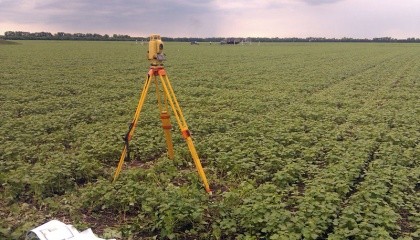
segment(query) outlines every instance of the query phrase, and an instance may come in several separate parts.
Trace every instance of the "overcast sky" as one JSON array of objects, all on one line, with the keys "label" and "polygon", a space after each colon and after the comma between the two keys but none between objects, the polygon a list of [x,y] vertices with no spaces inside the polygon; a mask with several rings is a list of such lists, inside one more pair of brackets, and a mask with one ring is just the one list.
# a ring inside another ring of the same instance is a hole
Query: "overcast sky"
[{"label": "overcast sky", "polygon": [[60,31],[72,33],[127,34],[131,36],[147,36],[151,33],[158,33],[164,36],[175,37],[331,37],[373,38],[387,36],[397,38],[415,37],[420,38],[420,0],[0,0],[0,35],[9,30],[34,32],[43,31],[54,33]]}]

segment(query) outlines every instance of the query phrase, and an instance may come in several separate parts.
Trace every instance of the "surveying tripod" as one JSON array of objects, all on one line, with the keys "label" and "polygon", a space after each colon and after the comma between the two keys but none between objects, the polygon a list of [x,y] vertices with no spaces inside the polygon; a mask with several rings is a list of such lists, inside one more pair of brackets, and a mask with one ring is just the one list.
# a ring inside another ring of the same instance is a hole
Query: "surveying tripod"
[{"label": "surveying tripod", "polygon": [[[133,120],[130,125],[129,130],[124,138],[125,141],[125,145],[120,158],[117,168],[115,172],[113,181],[115,182],[122,168],[125,159],[129,157],[129,142],[132,138],[138,121],[140,116],[140,113],[145,101],[147,93],[152,82],[155,84],[157,100],[161,119],[167,146],[168,156],[170,159],[174,159],[174,152],[171,134],[171,125],[169,111],[169,106],[170,106],[175,117],[183,137],[187,144],[195,165],[195,166],[207,192],[211,194],[211,191],[208,182],[192,140],[191,135],[181,109],[178,102],[171,84],[164,68],[163,64],[161,64],[162,58],[154,57],[152,62],[142,91],[140,97]],[[149,44],[149,54],[151,50],[152,37],[155,37],[159,35],[152,35]],[[161,42],[159,36],[159,41],[162,46],[158,48],[163,49],[163,45]],[[156,51],[156,49],[152,49],[152,51]],[[162,88],[162,92],[160,88],[160,84]]]}]

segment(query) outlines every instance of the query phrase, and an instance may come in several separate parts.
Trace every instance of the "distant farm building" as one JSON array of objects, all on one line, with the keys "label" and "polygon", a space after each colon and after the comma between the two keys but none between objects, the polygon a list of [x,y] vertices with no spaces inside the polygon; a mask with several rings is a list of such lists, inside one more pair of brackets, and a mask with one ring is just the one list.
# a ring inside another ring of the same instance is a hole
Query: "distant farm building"
[{"label": "distant farm building", "polygon": [[251,42],[250,39],[246,38],[227,38],[223,39],[220,43],[221,44],[230,44],[234,45],[239,44],[249,43]]}]

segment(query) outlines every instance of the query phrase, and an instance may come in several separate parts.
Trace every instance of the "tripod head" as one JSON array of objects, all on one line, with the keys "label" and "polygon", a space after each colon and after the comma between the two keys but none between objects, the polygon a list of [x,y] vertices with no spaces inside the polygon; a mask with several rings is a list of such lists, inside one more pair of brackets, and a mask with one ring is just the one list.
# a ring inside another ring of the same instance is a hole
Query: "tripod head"
[{"label": "tripod head", "polygon": [[161,66],[163,65],[163,61],[166,59],[164,54],[163,51],[163,43],[159,34],[152,34],[150,37],[149,42],[149,46],[147,56],[148,60],[150,61],[152,66]]}]

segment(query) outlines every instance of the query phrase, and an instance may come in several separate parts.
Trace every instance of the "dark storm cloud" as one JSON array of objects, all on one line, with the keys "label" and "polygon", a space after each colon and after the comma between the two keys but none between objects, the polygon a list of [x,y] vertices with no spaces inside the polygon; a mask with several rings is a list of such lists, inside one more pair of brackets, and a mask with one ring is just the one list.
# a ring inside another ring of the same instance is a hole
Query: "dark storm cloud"
[{"label": "dark storm cloud", "polygon": [[7,20],[22,24],[35,23],[59,27],[73,31],[90,32],[105,32],[109,31],[117,33],[144,32],[166,32],[166,35],[177,34],[182,34],[183,31],[198,31],[203,30],[202,23],[212,19],[214,14],[210,0],[191,1],[181,0],[162,0],[158,1],[146,0],[128,0],[124,1],[102,0],[94,0],[90,1],[80,0],[67,1],[55,0],[51,0],[41,1],[37,3],[33,1],[23,0],[11,1],[8,0],[4,1],[0,1],[0,16],[3,15]]}]

